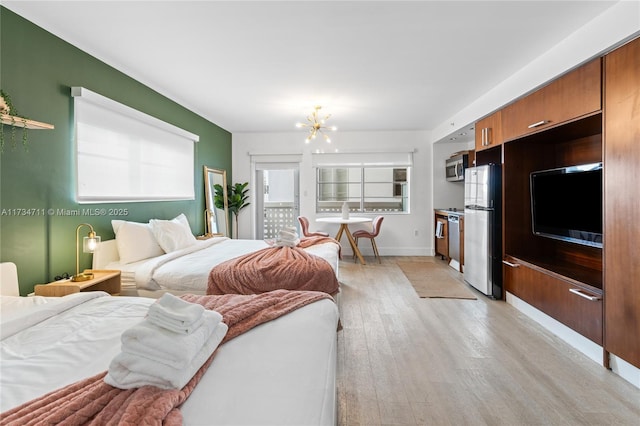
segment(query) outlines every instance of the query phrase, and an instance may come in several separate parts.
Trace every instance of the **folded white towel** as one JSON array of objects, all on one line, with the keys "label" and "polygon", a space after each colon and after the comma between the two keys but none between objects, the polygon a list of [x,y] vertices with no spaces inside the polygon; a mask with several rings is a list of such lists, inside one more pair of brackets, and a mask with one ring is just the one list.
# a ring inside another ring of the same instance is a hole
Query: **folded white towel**
[{"label": "folded white towel", "polygon": [[199,319],[189,324],[186,324],[182,321],[178,321],[168,318],[164,315],[155,311],[149,310],[147,317],[147,320],[151,323],[157,326],[176,333],[186,334],[190,334],[196,330],[201,325],[205,318],[205,314],[201,315]]},{"label": "folded white towel", "polygon": [[298,238],[298,234],[294,231],[280,230],[278,233],[278,239],[283,240],[287,240],[292,241],[297,239]]},{"label": "folded white towel", "polygon": [[206,342],[193,359],[185,368],[174,368],[162,363],[156,362],[143,357],[122,352],[113,359],[104,380],[109,385],[123,389],[137,388],[147,385],[155,386],[164,389],[182,389],[190,380],[216,349],[228,331],[227,324],[219,323],[208,337]]},{"label": "folded white towel", "polygon": [[295,247],[299,244],[300,240],[298,239],[292,241],[286,240],[281,240],[277,239],[275,243],[275,246],[280,247]]},{"label": "folded white towel", "polygon": [[177,297],[169,293],[165,293],[158,301],[150,306],[149,313],[153,312],[166,317],[168,319],[176,321],[180,325],[190,325],[200,318],[205,309],[202,305],[191,303]]},{"label": "folded white towel", "polygon": [[175,368],[183,368],[189,364],[205,343],[217,325],[221,323],[222,315],[215,311],[206,310],[203,314],[204,319],[201,325],[190,334],[176,333],[157,326],[146,319],[127,330],[121,335],[122,347],[122,352],[142,357]]}]

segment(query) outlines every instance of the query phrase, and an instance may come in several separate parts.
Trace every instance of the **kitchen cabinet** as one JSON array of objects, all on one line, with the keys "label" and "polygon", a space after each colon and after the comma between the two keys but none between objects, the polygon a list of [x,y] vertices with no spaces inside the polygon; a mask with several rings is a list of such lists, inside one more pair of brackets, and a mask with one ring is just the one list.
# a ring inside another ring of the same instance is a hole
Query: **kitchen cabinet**
[{"label": "kitchen cabinet", "polygon": [[435,254],[440,256],[444,259],[449,259],[448,232],[448,215],[441,211],[436,210],[435,215],[435,227],[436,231],[440,228],[440,232],[436,232],[434,245],[435,245]]},{"label": "kitchen cabinet", "polygon": [[604,97],[604,171],[605,215],[604,234],[605,350],[640,368],[640,264],[637,253],[640,231],[638,223],[640,178],[637,170],[640,159],[640,39],[636,39],[605,56],[604,61],[605,88]]},{"label": "kitchen cabinet", "polygon": [[500,110],[478,121],[475,125],[475,150],[480,151],[498,146],[503,143],[502,122],[502,111]]},{"label": "kitchen cabinet", "polygon": [[[505,142],[519,137],[547,129],[601,110],[601,97],[602,59],[598,58],[562,76],[527,96],[505,107],[502,111],[502,136]],[[478,142],[476,137],[476,147]]]}]

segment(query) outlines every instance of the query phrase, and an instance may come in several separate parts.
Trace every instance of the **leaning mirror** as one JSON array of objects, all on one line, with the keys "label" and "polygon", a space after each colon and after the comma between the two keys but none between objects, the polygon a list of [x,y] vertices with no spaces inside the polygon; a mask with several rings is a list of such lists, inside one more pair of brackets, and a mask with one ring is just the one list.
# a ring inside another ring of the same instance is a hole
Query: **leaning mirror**
[{"label": "leaning mirror", "polygon": [[215,169],[204,166],[204,175],[206,202],[205,218],[206,232],[206,236],[229,236],[228,225],[228,210],[227,191],[226,170]]}]

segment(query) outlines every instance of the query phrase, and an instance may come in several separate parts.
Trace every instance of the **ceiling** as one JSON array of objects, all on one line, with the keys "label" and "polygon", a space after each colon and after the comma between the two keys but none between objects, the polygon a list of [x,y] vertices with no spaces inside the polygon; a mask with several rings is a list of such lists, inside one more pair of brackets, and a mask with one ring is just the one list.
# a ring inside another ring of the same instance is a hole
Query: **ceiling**
[{"label": "ceiling", "polygon": [[329,122],[344,131],[431,130],[613,5],[613,1],[190,1],[4,1],[2,5],[231,132],[295,132],[295,124],[311,112],[314,105],[323,105],[323,112],[333,114]]}]

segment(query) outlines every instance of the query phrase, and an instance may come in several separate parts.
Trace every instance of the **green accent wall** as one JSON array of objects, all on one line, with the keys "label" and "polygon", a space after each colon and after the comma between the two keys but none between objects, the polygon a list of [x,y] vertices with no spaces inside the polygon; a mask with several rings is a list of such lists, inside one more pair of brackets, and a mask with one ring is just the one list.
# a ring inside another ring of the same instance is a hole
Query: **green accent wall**
[{"label": "green accent wall", "polygon": [[[225,170],[231,182],[231,133],[223,129],[3,7],[0,7],[0,86],[10,96],[19,113],[33,120],[54,124],[55,130],[29,130],[27,150],[22,145],[22,130],[17,128],[15,149],[11,144],[12,126],[3,125],[4,151],[0,156],[0,262],[11,261],[17,264],[21,295],[31,293],[35,284],[46,283],[63,273],[75,274],[75,231],[80,223],[90,223],[103,240],[114,238],[110,220],[115,219],[145,222],[151,218],[170,219],[185,212],[195,235],[204,233],[204,198],[203,165]],[[80,205],[75,202],[75,170],[73,128],[73,99],[70,94],[71,86],[81,86],[198,135],[200,140],[195,147],[195,201],[182,201]],[[91,255],[80,253],[80,270],[91,267]],[[82,215],[83,209],[106,209],[108,214]],[[126,210],[126,214],[108,215],[110,209]],[[80,234],[85,236],[89,228],[83,227]],[[171,51],[162,53],[170,57]]]}]

